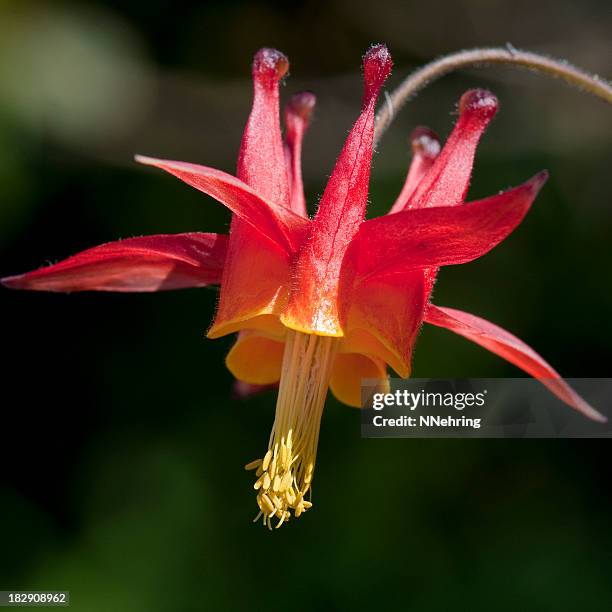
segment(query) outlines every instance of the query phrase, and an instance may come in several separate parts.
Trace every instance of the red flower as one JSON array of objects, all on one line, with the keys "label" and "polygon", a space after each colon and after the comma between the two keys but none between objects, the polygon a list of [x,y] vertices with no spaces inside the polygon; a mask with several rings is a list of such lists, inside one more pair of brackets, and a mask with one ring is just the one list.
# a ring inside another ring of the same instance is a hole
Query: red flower
[{"label": "red flower", "polygon": [[512,334],[471,314],[432,305],[429,300],[439,266],[466,263],[482,256],[508,236],[521,222],[546,178],[546,172],[507,192],[464,205],[477,143],[498,108],[494,94],[480,90],[469,91],[460,99],[459,118],[442,151],[434,133],[422,127],[413,132],[413,160],[403,189],[387,216],[365,221],[377,97],[393,63],[385,46],[373,46],[364,57],[365,90],[361,112],[344,145],[312,221],[307,217],[300,167],[301,144],[315,100],[311,93],[296,94],[285,110],[286,137],[283,143],[279,121],[279,83],[289,68],[287,58],[277,50],[261,49],[253,62],[254,100],[239,153],[237,178],[212,168],[181,162],[138,157],[139,162],[161,168],[221,202],[234,213],[229,236],[195,233],[134,238],[92,248],[57,264],[2,281],[7,287],[56,291],[96,290],[147,291],[221,284],[219,308],[208,336],[214,338],[238,331],[238,339],[227,358],[228,367],[243,384],[240,394],[280,382],[276,419],[266,455],[246,467],[256,469],[257,502],[267,525],[275,515],[282,524],[293,513],[298,516],[312,505],[305,498],[312,480],[320,420],[328,385],[341,402],[359,406],[361,378],[386,378],[387,366],[407,378],[417,333],[423,321],[448,328],[510,361],[544,383],[558,398],[596,421],[605,419],[581,399],[539,355]]}]

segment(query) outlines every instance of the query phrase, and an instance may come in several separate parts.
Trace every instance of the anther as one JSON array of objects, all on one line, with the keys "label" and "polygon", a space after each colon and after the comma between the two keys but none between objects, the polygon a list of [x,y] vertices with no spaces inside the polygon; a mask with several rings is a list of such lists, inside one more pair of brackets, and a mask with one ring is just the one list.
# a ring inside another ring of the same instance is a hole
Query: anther
[{"label": "anther", "polygon": [[261,459],[257,459],[245,465],[245,470],[249,471],[257,468],[262,464],[262,460]]},{"label": "anther", "polygon": [[269,449],[264,457],[262,466],[264,471],[268,469],[270,462],[272,458],[272,451],[273,450]]},{"label": "anther", "polygon": [[261,495],[261,503],[264,511],[268,517],[272,516],[276,512],[276,508],[268,496],[265,493]]}]

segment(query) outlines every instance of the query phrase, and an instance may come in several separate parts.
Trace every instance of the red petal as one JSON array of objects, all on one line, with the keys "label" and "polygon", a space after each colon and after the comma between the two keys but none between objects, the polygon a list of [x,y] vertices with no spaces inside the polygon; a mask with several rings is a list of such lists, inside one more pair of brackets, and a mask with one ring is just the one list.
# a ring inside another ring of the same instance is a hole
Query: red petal
[{"label": "red petal", "polygon": [[444,147],[432,166],[411,196],[407,206],[411,208],[417,208],[458,205],[463,203],[467,192],[476,148],[479,140],[486,127],[497,111],[497,98],[491,93],[484,90],[470,90],[463,95],[459,105],[460,117]]},{"label": "red petal", "polygon": [[[287,300],[290,264],[290,253],[283,244],[280,248],[265,238],[254,228],[236,215],[232,220],[226,265],[223,277],[219,305],[213,326],[209,332],[209,337],[218,337],[245,327],[260,325],[266,327],[272,324],[272,318],[280,328],[277,316]],[[287,58],[280,52],[270,49],[262,49],[256,54],[253,65],[254,95],[252,109],[244,132],[239,156],[237,173],[238,177],[280,210],[280,214],[289,213],[289,187],[279,120],[278,84],[288,67]],[[292,249],[301,241],[298,237],[292,241]],[[298,217],[303,224],[307,225],[307,221]]]},{"label": "red petal", "polygon": [[286,139],[286,154],[291,187],[290,191],[291,195],[290,208],[296,213],[304,217],[308,217],[303,187],[301,161],[302,141],[308,126],[310,117],[316,101],[314,94],[307,92],[301,92],[293,95],[285,109]]},{"label": "red petal", "polygon": [[349,135],[321,199],[318,211],[312,225],[307,243],[301,253],[296,266],[297,274],[289,306],[282,319],[286,325],[298,329],[332,335],[341,335],[337,309],[337,291],[341,265],[345,252],[363,220],[367,201],[373,142],[375,105],[378,94],[392,67],[391,55],[382,44],[371,48],[364,57],[364,72],[365,92],[362,112]]},{"label": "red petal", "polygon": [[290,202],[288,177],[286,170],[279,115],[279,81],[288,72],[289,62],[285,55],[274,49],[263,48],[255,55],[252,66],[252,72],[254,88],[254,96],[252,108],[243,136],[238,162],[237,176],[251,187],[262,197],[278,205],[289,207]]},{"label": "red petal", "polygon": [[431,324],[449,329],[509,361],[543,383],[549,390],[567,404],[595,421],[606,422],[606,418],[593,408],[574,391],[546,361],[532,349],[516,337],[505,330],[481,318],[455,309],[438,307],[430,304],[426,312],[424,320]]},{"label": "red petal", "polygon": [[342,283],[340,293],[340,306],[344,332],[343,345],[346,351],[373,355],[386,362],[402,377],[406,377],[410,374],[413,349],[430,292],[428,280],[422,270],[415,270],[402,274],[370,277],[351,284],[348,278]]},{"label": "red petal", "polygon": [[158,235],[132,238],[105,244],[91,248],[58,263],[29,273],[2,279],[4,285],[11,288],[63,292],[90,290],[129,292],[144,292],[191,287],[199,287],[220,282],[227,248],[227,237],[221,234],[186,233],[171,235]]},{"label": "red petal", "polygon": [[290,279],[290,256],[273,243],[251,227],[235,218],[232,223],[228,250],[221,288],[219,303],[214,322],[208,333],[208,338],[217,338],[239,330],[253,328],[264,329],[274,334],[280,334],[285,330],[278,318],[288,299]]},{"label": "red petal", "polygon": [[507,192],[459,207],[438,207],[430,209],[405,210],[395,214],[369,220],[363,224],[353,248],[358,249],[358,274],[365,275],[395,273],[417,268],[466,263],[484,255],[509,235],[523,219],[539,190],[547,178],[547,172],[541,172],[529,181]]},{"label": "red petal", "polygon": [[191,186],[213,197],[226,206],[242,220],[249,224],[289,253],[295,250],[300,244],[308,226],[308,221],[300,217],[285,207],[275,205],[265,200],[245,183],[226,173],[215,169],[185,162],[155,159],[136,155],[136,160],[143,164],[158,167],[172,174]]},{"label": "red petal", "polygon": [[410,138],[413,156],[406,179],[405,183],[398,197],[389,212],[394,213],[403,210],[409,203],[410,197],[434,162],[440,151],[440,142],[436,134],[428,128],[424,127],[417,127],[412,133]]}]

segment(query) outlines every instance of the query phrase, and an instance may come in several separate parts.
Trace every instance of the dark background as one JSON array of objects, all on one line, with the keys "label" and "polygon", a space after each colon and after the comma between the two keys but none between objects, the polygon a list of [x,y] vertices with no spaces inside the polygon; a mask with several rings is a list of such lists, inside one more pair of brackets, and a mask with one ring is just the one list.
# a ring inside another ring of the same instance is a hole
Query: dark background
[{"label": "dark background", "polygon": [[[608,610],[612,607],[609,443],[604,440],[361,440],[358,413],[330,399],[323,419],[313,511],[274,534],[250,523],[256,511],[250,479],[242,464],[262,454],[273,419],[273,393],[247,401],[231,400],[231,379],[222,362],[232,339],[204,340],[218,294],[208,289],[145,295],[0,293],[3,333],[0,529],[0,589],[70,589],[73,609],[87,611],[412,609],[417,610]],[[360,104],[360,56],[371,42],[387,42],[396,60],[390,88],[415,67],[440,54],[464,47],[509,43],[571,60],[592,72],[610,76],[610,10],[606,2],[528,1],[385,2],[336,0],[329,2],[149,2],[1,2],[0,16],[0,275],[22,272],[101,242],[148,233],[227,230],[230,217],[218,204],[167,176],[135,165],[133,153],[188,160],[232,171],[250,101],[249,64],[260,46],[275,46],[287,53],[293,65],[282,96],[306,88],[317,91],[319,103],[304,155],[307,196],[314,205]],[[552,176],[525,222],[506,242],[479,262],[442,270],[435,302],[480,314],[518,334],[568,377],[610,377],[611,309],[610,110],[603,103],[546,78],[507,68],[466,71],[434,84],[404,110],[382,142],[373,168],[370,214],[383,214],[399,190],[409,158],[407,136],[414,124],[428,124],[446,138],[453,123],[455,103],[467,87],[486,86],[498,94],[502,108],[480,146],[470,196],[476,199],[520,182],[546,167]],[[517,376],[516,368],[445,330],[424,328],[415,353],[414,376]]]}]

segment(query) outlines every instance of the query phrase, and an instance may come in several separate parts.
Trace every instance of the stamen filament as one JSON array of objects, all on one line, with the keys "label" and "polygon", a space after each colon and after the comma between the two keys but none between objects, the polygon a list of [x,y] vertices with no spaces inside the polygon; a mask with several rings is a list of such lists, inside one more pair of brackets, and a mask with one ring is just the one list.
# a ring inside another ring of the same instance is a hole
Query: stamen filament
[{"label": "stamen filament", "polygon": [[246,469],[257,469],[254,488],[257,492],[257,501],[264,524],[271,528],[271,519],[276,516],[278,520],[277,528],[289,520],[292,511],[297,518],[313,504],[303,498],[310,493],[316,459],[321,417],[326,398],[333,359],[337,348],[338,339],[288,330],[286,339],[275,419],[266,453],[263,458],[247,464]]}]

